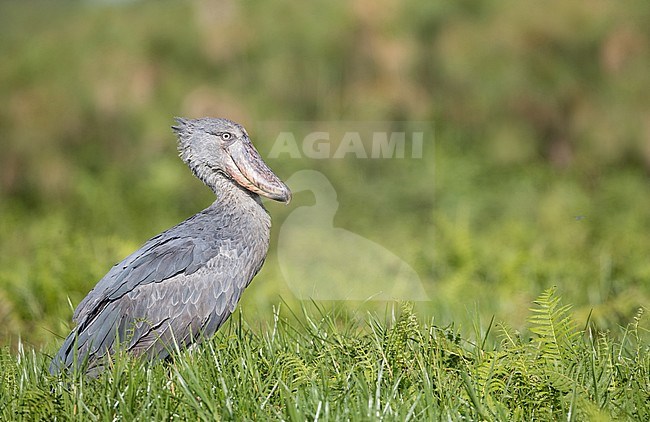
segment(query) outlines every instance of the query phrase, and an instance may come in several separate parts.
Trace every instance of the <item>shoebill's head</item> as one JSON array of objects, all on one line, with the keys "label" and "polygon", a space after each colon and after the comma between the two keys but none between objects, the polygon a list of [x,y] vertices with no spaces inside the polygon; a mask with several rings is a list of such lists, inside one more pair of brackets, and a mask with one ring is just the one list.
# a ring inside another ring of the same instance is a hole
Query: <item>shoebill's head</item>
[{"label": "shoebill's head", "polygon": [[240,125],[227,119],[215,118],[186,119],[182,118],[176,118],[177,124],[171,128],[178,134],[179,142],[178,148],[182,159],[190,168],[196,176],[212,189],[216,190],[215,181],[220,177],[225,177],[251,192],[280,202],[289,203],[292,196],[289,189],[273,172],[264,162],[252,143],[245,129]]}]

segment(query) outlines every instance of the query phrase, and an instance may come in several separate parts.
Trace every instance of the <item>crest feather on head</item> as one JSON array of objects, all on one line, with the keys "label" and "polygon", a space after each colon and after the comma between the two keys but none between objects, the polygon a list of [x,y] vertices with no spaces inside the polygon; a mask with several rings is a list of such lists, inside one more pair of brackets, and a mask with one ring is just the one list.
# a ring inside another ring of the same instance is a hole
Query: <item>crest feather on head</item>
[{"label": "crest feather on head", "polygon": [[170,127],[179,135],[184,133],[191,124],[191,121],[188,119],[180,117],[174,117],[174,119],[177,123],[177,124]]}]

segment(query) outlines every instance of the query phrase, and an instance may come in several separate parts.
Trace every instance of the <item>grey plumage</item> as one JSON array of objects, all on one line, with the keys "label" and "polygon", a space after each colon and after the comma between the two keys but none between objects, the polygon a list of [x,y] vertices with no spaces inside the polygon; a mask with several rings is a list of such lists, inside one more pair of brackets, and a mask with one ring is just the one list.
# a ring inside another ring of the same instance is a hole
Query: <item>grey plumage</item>
[{"label": "grey plumage", "polygon": [[268,249],[271,221],[258,195],[288,203],[292,197],[290,191],[264,163],[252,145],[244,128],[230,120],[205,118],[195,120],[177,119],[178,124],[173,127],[179,138],[179,152],[194,174],[215,192],[217,199],[210,207],[148,241],[139,249],[114,266],[76,308],[72,319],[78,324],[66,339],[50,365],[50,372],[55,373],[86,361],[86,370],[92,373],[100,371],[105,363],[105,356],[115,352],[118,341],[126,351],[152,359],[166,358],[175,345],[184,347],[213,335],[234,310],[242,293],[262,266]]}]

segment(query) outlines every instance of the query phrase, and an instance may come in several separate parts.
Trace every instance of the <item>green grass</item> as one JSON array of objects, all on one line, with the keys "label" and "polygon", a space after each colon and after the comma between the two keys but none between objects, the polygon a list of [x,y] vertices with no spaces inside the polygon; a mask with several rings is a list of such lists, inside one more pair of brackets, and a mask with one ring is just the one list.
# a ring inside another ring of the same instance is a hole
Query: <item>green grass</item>
[{"label": "green grass", "polygon": [[117,356],[111,368],[95,380],[79,375],[52,377],[47,372],[48,356],[22,347],[16,356],[5,349],[1,354],[0,414],[6,420],[219,420],[223,419],[334,420],[648,420],[650,416],[650,351],[648,347],[648,319],[641,311],[617,336],[595,332],[590,321],[579,321],[584,328],[579,329],[553,288],[547,290],[535,301],[530,311],[528,334],[523,335],[497,323],[490,323],[486,330],[495,332],[499,341],[490,341],[477,320],[475,335],[463,338],[453,327],[438,327],[433,321],[421,322],[408,302],[388,311],[385,318],[340,307],[327,311],[315,305],[305,306],[297,316],[283,304],[274,314],[273,323],[251,328],[239,313],[210,341],[191,350],[177,353],[172,362],[148,364],[125,355]]}]

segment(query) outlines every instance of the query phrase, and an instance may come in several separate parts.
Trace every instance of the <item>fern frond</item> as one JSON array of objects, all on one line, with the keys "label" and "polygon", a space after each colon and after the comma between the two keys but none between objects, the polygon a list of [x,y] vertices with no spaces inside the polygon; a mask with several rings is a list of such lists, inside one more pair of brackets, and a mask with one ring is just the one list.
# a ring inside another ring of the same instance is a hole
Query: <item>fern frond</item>
[{"label": "fern frond", "polygon": [[534,339],[538,344],[541,357],[551,360],[567,362],[575,357],[574,344],[576,337],[580,334],[576,329],[576,324],[570,316],[570,305],[560,306],[560,299],[556,294],[556,288],[552,287],[544,291],[533,303],[538,306],[529,309],[532,313],[528,320],[531,325],[530,331],[537,336]]}]

